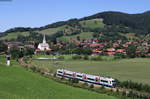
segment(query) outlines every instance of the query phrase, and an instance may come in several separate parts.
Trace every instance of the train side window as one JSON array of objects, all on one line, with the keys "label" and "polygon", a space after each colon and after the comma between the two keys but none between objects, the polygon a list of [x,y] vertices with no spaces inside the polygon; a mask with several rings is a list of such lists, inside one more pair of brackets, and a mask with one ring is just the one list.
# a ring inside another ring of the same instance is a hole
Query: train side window
[{"label": "train side window", "polygon": [[82,76],[80,75],[78,75],[76,76],[82,78]]},{"label": "train side window", "polygon": [[109,82],[105,80],[101,80],[101,82],[107,83]]},{"label": "train side window", "polygon": [[95,81],[93,80],[95,79],[90,78],[86,78],[89,80]]},{"label": "train side window", "polygon": [[64,72],[58,71],[58,73],[62,73]]},{"label": "train side window", "polygon": [[67,74],[65,75],[72,76],[72,74],[71,74]]}]

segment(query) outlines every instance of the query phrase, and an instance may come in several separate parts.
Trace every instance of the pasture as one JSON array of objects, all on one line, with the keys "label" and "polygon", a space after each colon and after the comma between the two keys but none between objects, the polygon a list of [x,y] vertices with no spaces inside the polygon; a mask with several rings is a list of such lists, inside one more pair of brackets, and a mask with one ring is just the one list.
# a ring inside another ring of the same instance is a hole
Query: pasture
[{"label": "pasture", "polygon": [[0,99],[116,99],[115,97],[109,96],[102,94],[100,94],[82,89],[78,88],[76,88],[62,84],[56,82],[47,78],[41,76],[41,75],[27,71],[26,69],[22,67],[15,61],[12,62],[13,65],[10,67],[6,67],[4,63],[5,59],[3,59],[5,58],[0,56]]},{"label": "pasture", "polygon": [[15,39],[19,36],[21,35],[22,36],[29,36],[29,32],[11,32],[13,33],[8,33],[6,36],[0,37],[0,40],[8,40]]},{"label": "pasture", "polygon": [[61,68],[69,70],[78,72],[82,72],[96,75],[112,77],[113,78],[115,78],[121,81],[132,80],[132,81],[146,84],[150,84],[150,59],[146,58],[147,59],[138,58],[134,58],[136,59],[126,59],[110,61],[94,61],[76,60],[69,60],[61,61],[43,60],[33,60],[31,61],[31,65],[38,66],[38,67],[46,69],[55,73],[56,69]]},{"label": "pasture", "polygon": [[57,38],[58,41],[71,42],[73,41],[71,40],[76,40],[79,35],[80,37],[80,38],[88,40],[92,39],[93,32],[83,32],[81,33],[76,35],[68,36],[64,36]]},{"label": "pasture", "polygon": [[88,20],[80,21],[80,23],[82,26],[82,27],[91,29],[104,28],[105,24],[103,23],[103,19],[90,19],[92,20]]}]

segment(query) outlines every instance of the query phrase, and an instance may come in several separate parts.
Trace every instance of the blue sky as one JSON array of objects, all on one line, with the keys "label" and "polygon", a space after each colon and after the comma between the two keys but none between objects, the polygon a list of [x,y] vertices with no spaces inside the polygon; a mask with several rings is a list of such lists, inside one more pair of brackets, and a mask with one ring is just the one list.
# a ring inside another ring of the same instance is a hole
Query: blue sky
[{"label": "blue sky", "polygon": [[38,27],[46,25],[54,22],[67,20],[71,18],[80,18],[94,14],[99,12],[108,11],[119,11],[129,13],[141,13],[150,10],[150,5],[149,7],[150,1],[150,0],[13,0],[10,2],[4,2],[4,0],[0,1],[0,31],[4,31],[10,28],[17,27]]}]

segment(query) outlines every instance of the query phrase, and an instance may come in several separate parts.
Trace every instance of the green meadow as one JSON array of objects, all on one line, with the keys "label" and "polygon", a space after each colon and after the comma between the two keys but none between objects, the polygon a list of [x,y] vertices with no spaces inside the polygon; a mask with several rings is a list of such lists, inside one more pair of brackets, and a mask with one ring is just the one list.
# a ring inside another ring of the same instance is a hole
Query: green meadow
[{"label": "green meadow", "polygon": [[103,94],[99,94],[94,92],[78,88],[76,88],[56,82],[47,78],[43,77],[40,75],[36,73],[33,73],[28,71],[24,68],[19,65],[16,61],[12,61],[12,64],[14,64],[10,67],[6,67],[4,63],[5,59],[1,57],[0,58],[0,95],[0,99],[116,99],[115,97],[109,96]]},{"label": "green meadow", "polygon": [[[148,58],[136,58],[134,59],[127,59],[117,60],[99,61],[95,61],[77,60],[69,60],[61,61],[43,60],[32,60],[31,64],[35,66],[37,66],[41,68],[44,68],[51,71],[55,72],[57,70],[55,69],[61,68],[69,70],[78,72],[82,72],[96,75],[105,76],[115,78],[121,81],[131,80],[135,82],[146,84],[150,84],[150,59]],[[67,57],[69,57],[68,55]]]}]

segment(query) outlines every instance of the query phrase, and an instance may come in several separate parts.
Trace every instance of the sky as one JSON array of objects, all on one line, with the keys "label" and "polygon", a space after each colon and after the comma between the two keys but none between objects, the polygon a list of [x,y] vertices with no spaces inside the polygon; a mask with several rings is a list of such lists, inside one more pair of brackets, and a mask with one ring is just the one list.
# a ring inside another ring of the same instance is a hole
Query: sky
[{"label": "sky", "polygon": [[83,17],[92,15],[100,12],[109,11],[118,11],[133,14],[138,13],[142,13],[150,10],[150,5],[149,7],[150,1],[150,0],[5,0],[0,0],[0,32],[2,32],[8,29],[16,27],[40,27],[49,24],[59,21],[64,21],[73,18],[81,18]]}]

